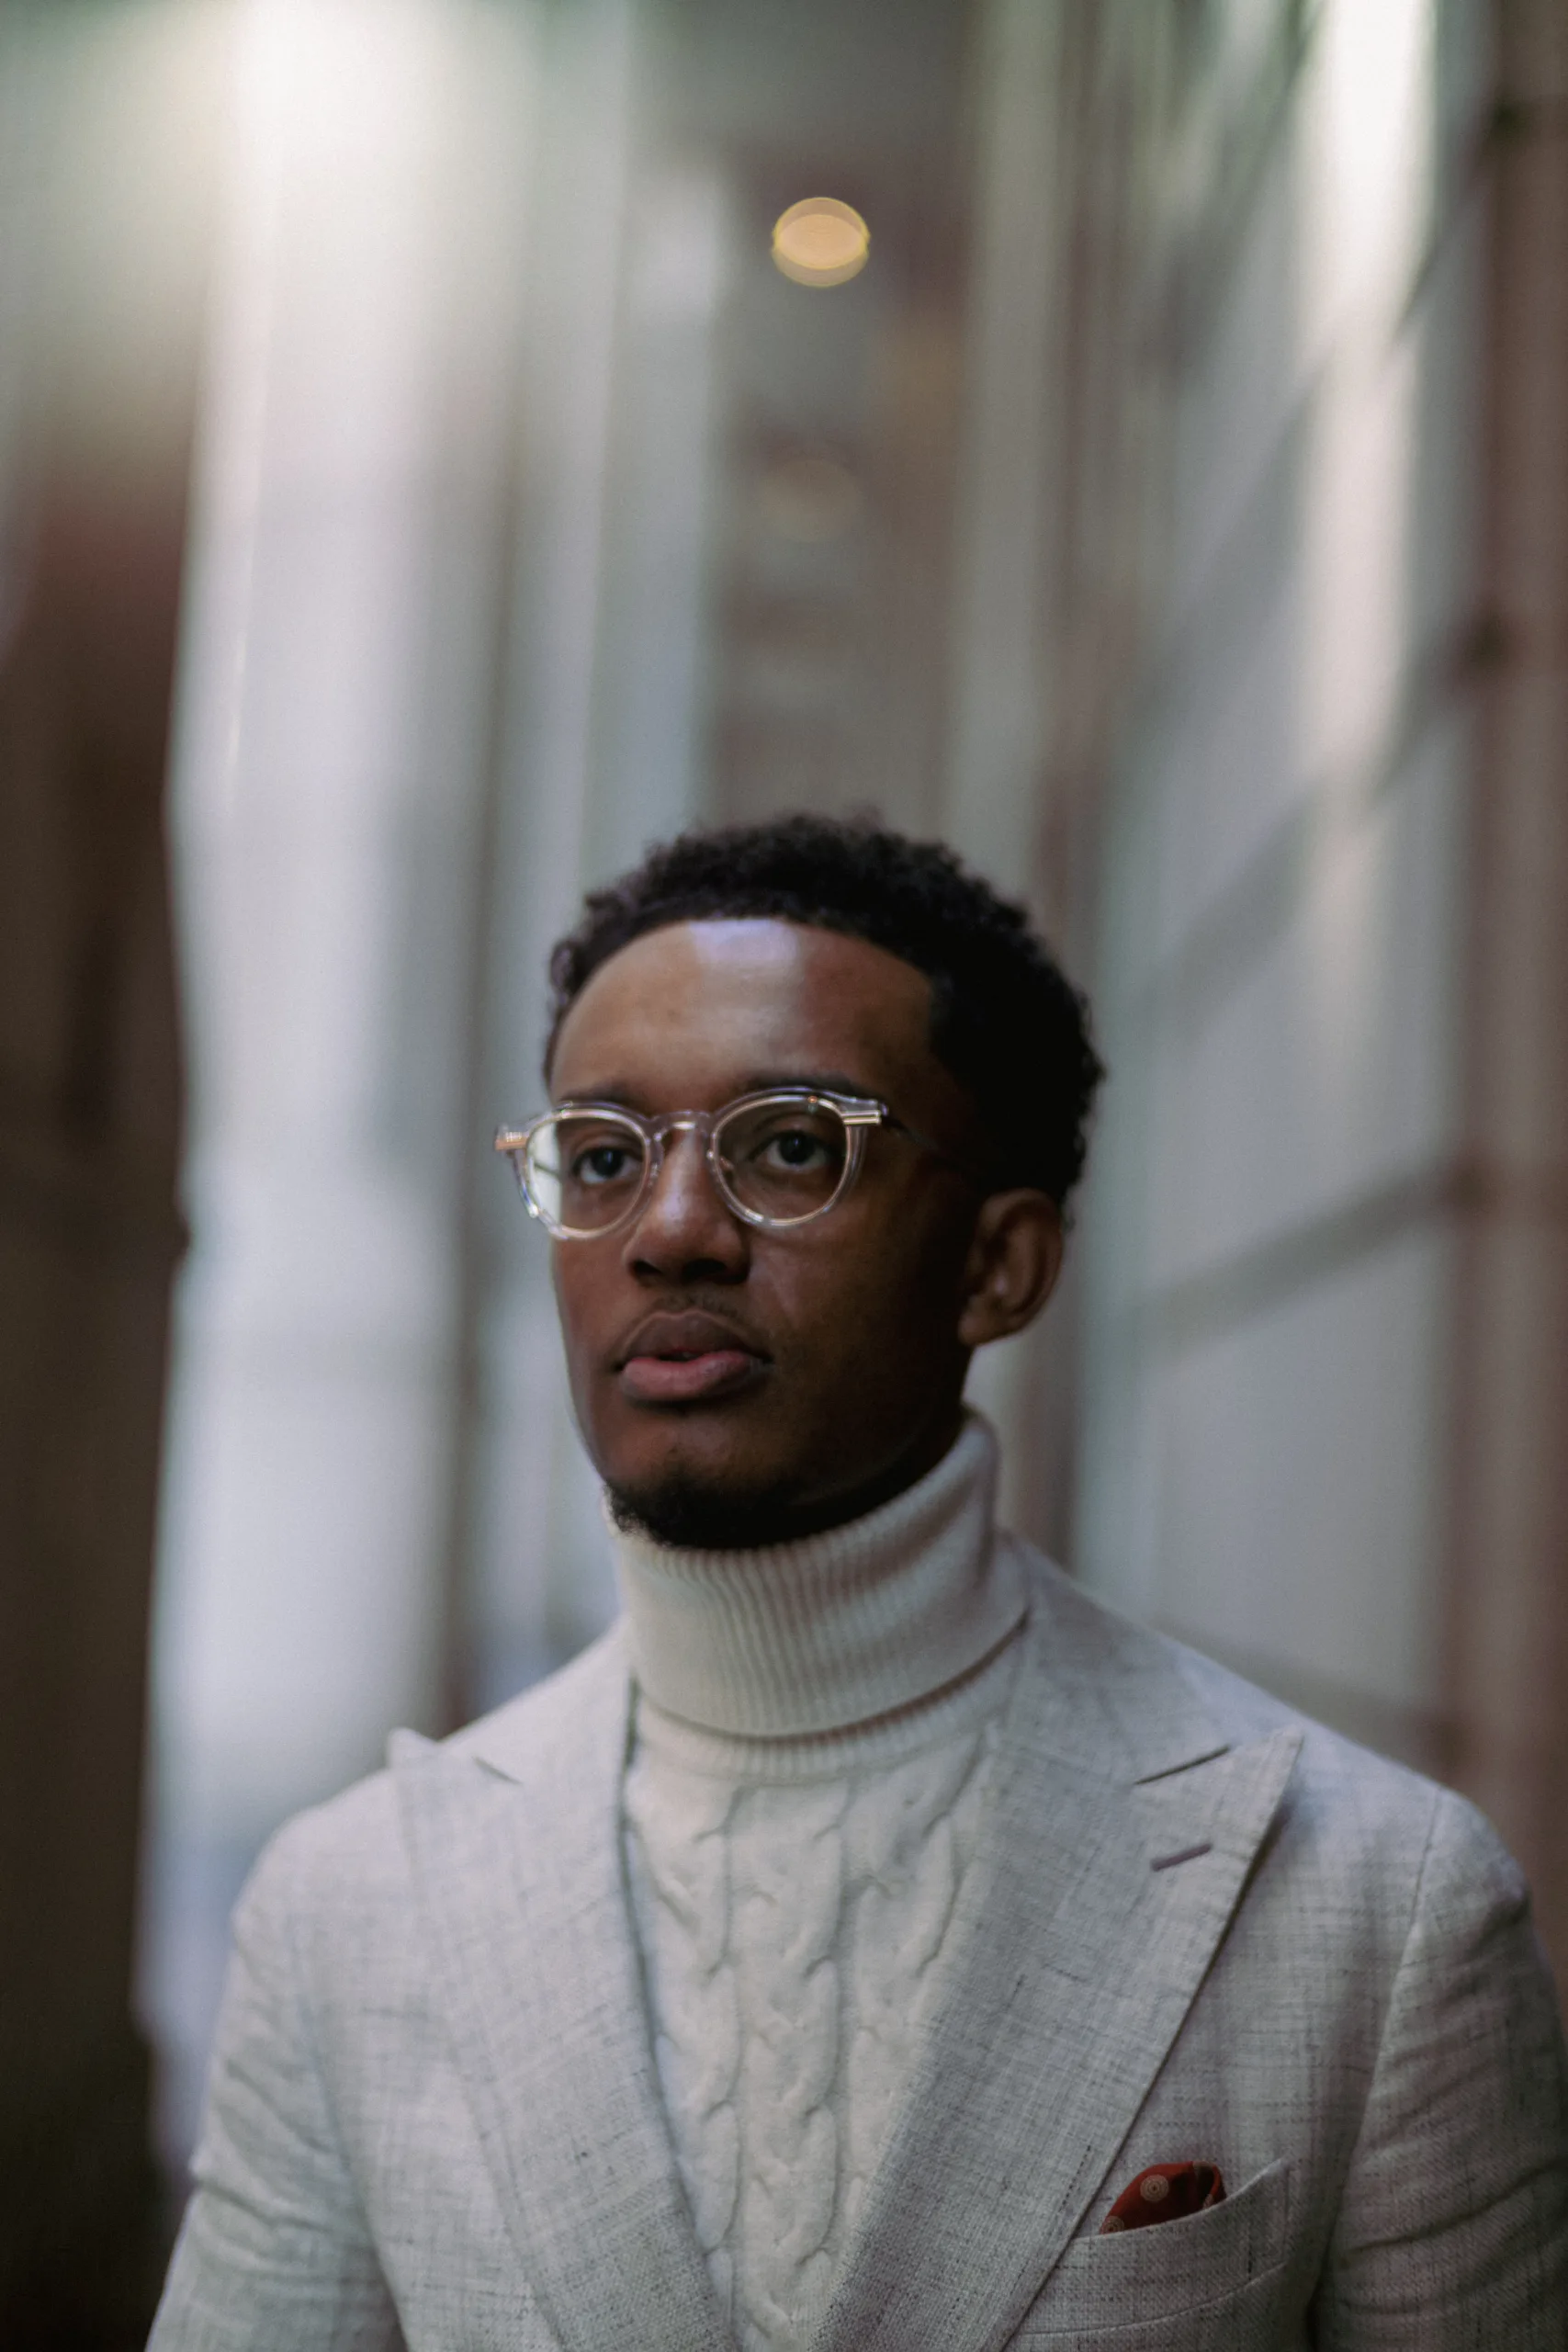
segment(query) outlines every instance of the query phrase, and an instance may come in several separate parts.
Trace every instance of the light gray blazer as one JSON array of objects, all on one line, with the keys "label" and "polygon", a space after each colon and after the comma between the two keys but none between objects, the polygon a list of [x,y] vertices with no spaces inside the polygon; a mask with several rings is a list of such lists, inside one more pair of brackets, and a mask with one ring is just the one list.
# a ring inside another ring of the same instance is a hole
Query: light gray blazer
[{"label": "light gray blazer", "polygon": [[[1568,2105],[1561,2030],[1516,1868],[1464,1803],[1308,1724],[1206,1661],[1107,1613],[1032,1554],[1027,1652],[1003,1727],[985,1866],[970,1874],[966,1934],[813,2352],[989,2352],[1005,2345],[1172,2352],[1300,2346],[1562,2352],[1568,2340]],[[622,1872],[617,1812],[630,1701],[624,1642],[616,1632],[552,1680],[439,1747],[400,1734],[389,1770],[288,1826],[265,1856],[242,1903],[197,2178],[152,2341],[153,2352],[725,2352],[731,2343],[694,2241],[660,2108]],[[1114,2196],[1145,2165],[1191,2157],[1217,2161],[1232,2194],[1198,2216],[1108,2237],[1095,2234]]]}]

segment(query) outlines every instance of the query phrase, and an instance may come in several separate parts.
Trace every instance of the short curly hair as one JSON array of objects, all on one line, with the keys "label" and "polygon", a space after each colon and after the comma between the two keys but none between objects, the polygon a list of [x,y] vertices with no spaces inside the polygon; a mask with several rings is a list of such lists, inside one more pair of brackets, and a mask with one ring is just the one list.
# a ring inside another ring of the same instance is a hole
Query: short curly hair
[{"label": "short curly hair", "polygon": [[594,972],[629,942],[658,928],[703,918],[773,917],[866,940],[925,973],[932,986],[931,1049],[974,1100],[991,1150],[988,1180],[995,1188],[1038,1187],[1064,1208],[1084,1169],[1089,1114],[1104,1070],[1091,1041],[1087,1003],[1031,926],[1025,910],[1000,896],[942,843],[910,840],[867,818],[840,820],[798,813],[758,823],[692,830],[649,849],[639,865],[586,899],[581,921],[551,951],[547,1078],[564,1016]]}]

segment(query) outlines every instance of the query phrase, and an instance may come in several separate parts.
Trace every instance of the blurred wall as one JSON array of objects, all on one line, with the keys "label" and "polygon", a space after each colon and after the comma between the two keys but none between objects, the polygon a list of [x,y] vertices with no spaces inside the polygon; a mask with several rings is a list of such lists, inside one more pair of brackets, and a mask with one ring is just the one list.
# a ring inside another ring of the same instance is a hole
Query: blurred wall
[{"label": "blurred wall", "polygon": [[158,2225],[146,2137],[147,2052],[129,2014],[141,1784],[146,1636],[171,1277],[183,1243],[175,1196],[182,1094],[162,812],[209,174],[210,24],[200,8],[152,5],[0,11],[0,2340],[9,2346],[141,2344]]},{"label": "blurred wall", "polygon": [[1568,17],[1546,0],[1507,0],[1493,18],[1493,85],[1470,152],[1483,196],[1485,252],[1483,512],[1472,626],[1464,639],[1479,741],[1468,810],[1472,888],[1465,941],[1464,1124],[1455,1186],[1461,1238],[1446,1640],[1453,1777],[1493,1815],[1529,1869],[1562,1984],[1568,1983]]},{"label": "blurred wall", "polygon": [[1474,209],[1454,216],[1445,188],[1484,100],[1478,58],[1436,53],[1437,12],[1419,0],[1359,9],[1330,3],[1300,33],[1281,9],[1261,40],[1175,60],[1158,172],[1190,175],[1149,255],[1164,365],[1167,513],[1103,819],[1102,1017],[1116,1077],[1108,1106],[1084,1540],[1095,1581],[1257,1671],[1300,1678],[1300,1693],[1431,1768],[1441,1703],[1442,1462],[1454,1260],[1441,1174],[1459,1141],[1466,796],[1473,762],[1473,711],[1453,675],[1474,598],[1481,275]]},{"label": "blurred wall", "polygon": [[1537,5],[1246,6],[1062,8],[1055,152],[1054,532],[1046,647],[1050,736],[1041,871],[1090,955],[1111,1076],[1087,1226],[1077,1562],[1088,1580],[1345,1729],[1471,1791],[1528,1865],[1559,1962],[1568,1956],[1568,1855],[1560,1816],[1565,1751],[1563,1153],[1568,1078],[1562,961],[1565,319],[1562,11]]}]

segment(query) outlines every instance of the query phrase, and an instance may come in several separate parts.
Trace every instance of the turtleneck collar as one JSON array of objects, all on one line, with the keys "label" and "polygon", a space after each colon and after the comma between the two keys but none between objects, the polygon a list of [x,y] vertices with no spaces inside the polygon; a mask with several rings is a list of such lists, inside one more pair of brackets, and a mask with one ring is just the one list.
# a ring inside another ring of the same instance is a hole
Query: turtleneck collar
[{"label": "turtleneck collar", "polygon": [[656,1707],[691,1725],[742,1738],[777,1738],[847,1729],[916,1703],[956,1680],[997,1649],[1025,1614],[1024,1583],[1008,1547],[992,1540],[998,1445],[987,1422],[969,1412],[954,1445],[923,1479],[865,1516],[795,1543],[729,1552],[676,1548],[624,1530],[612,1529],[636,1681]]}]

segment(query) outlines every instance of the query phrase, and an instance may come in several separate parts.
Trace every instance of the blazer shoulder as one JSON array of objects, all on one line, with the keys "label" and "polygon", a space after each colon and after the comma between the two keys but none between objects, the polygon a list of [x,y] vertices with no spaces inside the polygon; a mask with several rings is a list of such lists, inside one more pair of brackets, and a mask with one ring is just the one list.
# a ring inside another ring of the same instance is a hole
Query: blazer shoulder
[{"label": "blazer shoulder", "polygon": [[615,1626],[576,1658],[525,1691],[439,1741],[402,1729],[390,1734],[388,1765],[329,1799],[295,1814],[268,1839],[248,1880],[243,1905],[250,1912],[277,1905],[298,1915],[388,1897],[401,1900],[410,1881],[398,1780],[404,1774],[470,1761],[526,1783],[592,1715],[612,1714],[623,1702],[626,1676],[622,1636]]},{"label": "blazer shoulder", "polygon": [[1296,1804],[1328,1818],[1354,1820],[1373,1842],[1391,1836],[1405,1842],[1428,1879],[1461,1881],[1507,1905],[1523,1899],[1523,1876],[1488,1818],[1465,1797],[1407,1765],[1379,1753],[1284,1702],[1197,1650],[1162,1635],[1182,1672],[1216,1716],[1253,1736],[1288,1722],[1303,1731],[1297,1779]]},{"label": "blazer shoulder", "polygon": [[321,1922],[350,1916],[370,1920],[406,1901],[409,1878],[391,1773],[383,1768],[326,1801],[296,1813],[276,1830],[263,1848],[246,1881],[234,1913],[233,1931],[240,1943],[298,1942]]},{"label": "blazer shoulder", "polygon": [[1299,1824],[1363,1843],[1418,1867],[1431,1848],[1435,1864],[1489,1883],[1498,1894],[1519,1886],[1518,1871],[1490,1825],[1471,1804],[1416,1770],[1371,1750],[1173,1637],[1127,1617],[1083,1588],[1032,1546],[1020,1544],[1044,1623],[1044,1654],[1060,1656],[1067,1670],[1094,1675],[1105,1687],[1134,1691],[1142,1715],[1193,1710],[1213,1730],[1215,1746],[1243,1747],[1287,1727],[1301,1731],[1302,1746],[1284,1808]]},{"label": "blazer shoulder", "polygon": [[565,1748],[607,1739],[626,1739],[629,1696],[629,1670],[623,1623],[618,1618],[604,1634],[562,1668],[441,1743],[412,1743],[402,1735],[391,1759],[394,1765],[433,1747],[452,1759],[471,1758],[509,1779],[526,1782],[552,1765]]}]

